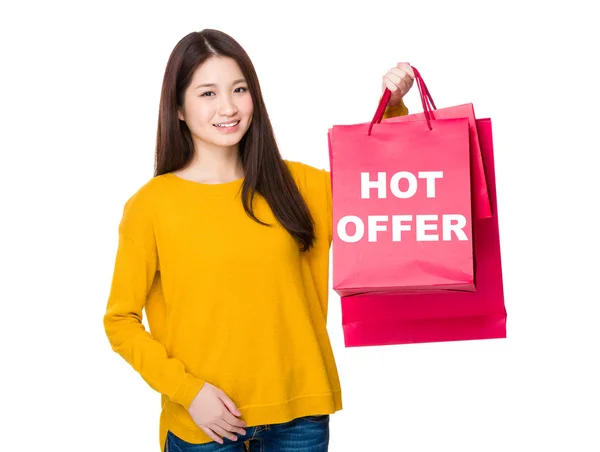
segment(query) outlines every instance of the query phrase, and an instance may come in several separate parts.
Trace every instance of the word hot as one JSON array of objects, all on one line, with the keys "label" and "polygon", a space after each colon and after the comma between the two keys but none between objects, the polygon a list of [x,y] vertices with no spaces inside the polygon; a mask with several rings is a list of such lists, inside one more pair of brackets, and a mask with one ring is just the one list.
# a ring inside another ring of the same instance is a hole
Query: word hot
[{"label": "word hot", "polygon": [[[337,226],[337,232],[340,239],[345,242],[355,243],[365,239],[365,235],[368,242],[377,242],[382,236],[389,241],[391,227],[391,242],[402,242],[403,232],[415,231],[410,236],[415,238],[417,242],[436,241],[469,240],[464,230],[467,221],[464,215],[454,213],[424,214],[368,215],[366,219],[355,215],[346,215],[339,220]],[[360,172],[361,199],[370,199],[375,198],[384,199],[392,196],[400,200],[410,199],[422,190],[425,190],[425,199],[435,199],[438,192],[437,182],[443,180],[443,171],[420,171],[416,174],[406,171],[401,171],[393,174],[389,180],[387,172],[378,172],[374,179],[369,172]]]}]

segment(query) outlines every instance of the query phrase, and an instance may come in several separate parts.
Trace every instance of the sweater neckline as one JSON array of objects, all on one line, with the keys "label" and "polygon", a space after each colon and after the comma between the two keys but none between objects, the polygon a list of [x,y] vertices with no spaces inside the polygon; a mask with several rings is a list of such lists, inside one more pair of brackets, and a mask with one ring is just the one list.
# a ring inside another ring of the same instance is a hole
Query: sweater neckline
[{"label": "sweater neckline", "polygon": [[214,191],[223,190],[231,188],[237,188],[241,186],[244,180],[244,177],[227,182],[217,183],[206,183],[189,180],[179,176],[171,172],[163,174],[164,176],[183,184],[190,186],[194,186],[201,189],[209,190]]}]

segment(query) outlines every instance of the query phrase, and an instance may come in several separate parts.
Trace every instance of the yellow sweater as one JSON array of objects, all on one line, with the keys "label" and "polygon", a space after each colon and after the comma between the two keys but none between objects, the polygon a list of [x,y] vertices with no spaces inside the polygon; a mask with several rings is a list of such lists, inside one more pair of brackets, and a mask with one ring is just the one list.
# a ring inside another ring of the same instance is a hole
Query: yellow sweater
[{"label": "yellow sweater", "polygon": [[[342,409],[340,382],[326,327],[328,303],[329,252],[332,236],[330,173],[296,162],[286,162],[315,220],[316,245],[308,253],[302,253],[293,238],[277,221],[262,196],[255,196],[255,212],[258,218],[273,225],[267,228],[247,217],[240,199],[242,180],[215,185],[190,182],[170,173],[152,178],[126,202],[119,228],[119,240],[111,288],[104,322],[106,333],[113,349],[129,363],[153,389],[162,394],[159,440],[162,452],[168,429],[189,443],[204,443],[212,441],[193,421],[187,409],[206,381],[224,391],[236,404],[248,426],[286,422],[305,415],[329,414]],[[386,116],[406,114],[406,108],[402,106],[387,111]],[[146,331],[141,322],[145,308],[150,332]]]}]

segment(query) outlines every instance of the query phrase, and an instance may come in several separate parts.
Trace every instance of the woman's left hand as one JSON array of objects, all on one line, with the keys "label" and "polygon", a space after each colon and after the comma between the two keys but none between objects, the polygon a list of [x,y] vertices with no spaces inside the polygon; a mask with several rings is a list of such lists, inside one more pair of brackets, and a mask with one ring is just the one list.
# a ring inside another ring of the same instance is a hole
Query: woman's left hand
[{"label": "woman's left hand", "polygon": [[413,70],[409,63],[402,62],[395,65],[397,66],[392,68],[383,76],[382,87],[384,91],[386,87],[390,90],[392,94],[387,106],[393,107],[399,104],[402,98],[408,93],[414,82],[415,75]]}]

